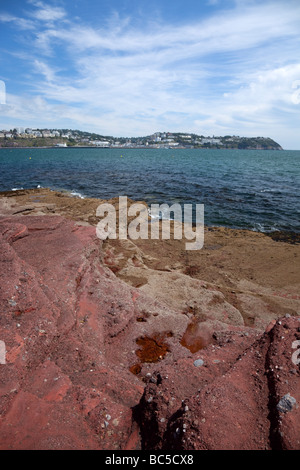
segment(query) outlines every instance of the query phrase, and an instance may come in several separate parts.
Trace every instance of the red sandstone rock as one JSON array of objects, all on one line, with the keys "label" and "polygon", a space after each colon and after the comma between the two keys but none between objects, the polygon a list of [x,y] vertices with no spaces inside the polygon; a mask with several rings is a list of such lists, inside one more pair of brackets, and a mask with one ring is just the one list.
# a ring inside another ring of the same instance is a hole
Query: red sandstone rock
[{"label": "red sandstone rock", "polygon": [[[191,377],[188,383],[183,370],[179,368],[175,374],[165,368],[159,372],[162,379],[157,384],[149,383],[146,388],[139,407],[138,413],[142,437],[146,448],[164,449],[207,450],[231,450],[300,449],[300,373],[299,364],[295,364],[292,359],[293,352],[292,343],[300,337],[300,318],[281,318],[270,331],[255,338],[250,336],[244,344],[240,342],[240,334],[232,333],[231,342],[223,345],[218,351],[212,346],[200,352],[205,365],[193,370],[192,361],[186,365]],[[278,411],[278,402],[287,395],[292,398],[286,411]],[[215,357],[225,361],[217,373],[211,375],[211,370],[215,365]],[[235,360],[229,362],[228,351],[231,357],[236,350]],[[186,391],[179,387],[183,380],[187,386]]]},{"label": "red sandstone rock", "polygon": [[[212,335],[206,348],[194,353],[181,344],[189,319],[119,279],[103,263],[102,242],[96,238],[94,227],[80,227],[73,222],[57,216],[0,217],[0,340],[6,344],[6,364],[0,364],[0,449],[269,449],[273,448],[300,449],[300,409],[299,364],[292,362],[292,344],[300,339],[298,317],[282,318],[263,333],[250,327],[238,326],[217,331]],[[293,399],[289,411],[280,411],[277,405],[288,394]]]},{"label": "red sandstone rock", "polygon": [[[125,366],[120,364],[121,353],[107,358],[107,353],[115,339],[136,316],[131,289],[101,265],[101,242],[95,237],[95,229],[91,227],[80,227],[59,217],[27,217],[18,219],[0,219],[0,312],[0,339],[6,344],[6,364],[0,365],[0,449],[89,449],[122,448],[130,437],[132,424],[131,409],[138,402],[143,390],[141,383]],[[135,340],[128,334],[129,347],[134,347]]]}]

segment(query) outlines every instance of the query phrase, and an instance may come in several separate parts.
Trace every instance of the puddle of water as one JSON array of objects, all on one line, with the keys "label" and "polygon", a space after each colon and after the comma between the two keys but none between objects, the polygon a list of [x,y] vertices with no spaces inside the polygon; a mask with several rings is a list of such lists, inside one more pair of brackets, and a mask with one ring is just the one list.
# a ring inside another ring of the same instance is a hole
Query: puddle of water
[{"label": "puddle of water", "polygon": [[213,340],[211,333],[204,326],[200,324],[195,320],[188,325],[186,330],[180,342],[181,345],[188,349],[192,354],[208,346]]},{"label": "puddle of water", "polygon": [[[141,347],[136,350],[136,354],[139,358],[140,362],[133,365],[129,368],[130,372],[136,375],[140,374],[142,367],[141,363],[153,363],[161,361],[170,350],[169,346],[165,341],[167,337],[171,337],[174,335],[170,332],[165,332],[165,333],[153,335],[152,337],[148,336],[139,337],[136,341],[137,345]],[[144,321],[146,320],[138,318],[137,321]]]},{"label": "puddle of water", "polygon": [[157,362],[164,358],[164,357],[170,350],[169,346],[165,342],[165,338],[172,336],[172,333],[164,333],[162,334],[158,334],[151,337],[143,336],[137,339],[136,342],[140,347],[136,352],[136,354],[139,358],[142,363],[148,362],[149,363]]},{"label": "puddle of water", "polygon": [[141,365],[139,364],[135,364],[129,368],[130,372],[134,374],[134,375],[138,375],[141,371]]}]

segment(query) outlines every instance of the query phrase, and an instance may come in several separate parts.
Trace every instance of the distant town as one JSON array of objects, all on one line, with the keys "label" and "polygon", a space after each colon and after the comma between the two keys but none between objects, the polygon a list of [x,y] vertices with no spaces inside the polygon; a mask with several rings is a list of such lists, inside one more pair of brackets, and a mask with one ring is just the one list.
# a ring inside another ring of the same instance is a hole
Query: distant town
[{"label": "distant town", "polygon": [[0,147],[56,147],[60,148],[73,147],[121,148],[153,148],[157,149],[162,148],[174,149],[179,148],[214,148],[259,149],[282,150],[282,147],[275,141],[267,137],[242,137],[233,135],[219,136],[207,136],[190,133],[154,132],[154,134],[142,137],[119,137],[105,136],[93,133],[78,130],[62,129],[38,129],[18,127],[8,130],[0,130]]}]

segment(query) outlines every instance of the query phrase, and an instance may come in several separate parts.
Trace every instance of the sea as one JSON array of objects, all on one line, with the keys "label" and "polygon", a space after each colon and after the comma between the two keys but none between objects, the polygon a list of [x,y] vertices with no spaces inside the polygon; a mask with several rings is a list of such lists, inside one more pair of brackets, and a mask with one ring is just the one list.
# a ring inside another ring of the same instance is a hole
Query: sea
[{"label": "sea", "polygon": [[290,151],[219,149],[152,149],[108,148],[81,148],[32,148],[0,149],[0,191],[43,187],[67,192],[75,197],[108,199],[118,196],[126,196],[136,201],[144,201],[150,204],[171,204],[178,203],[183,209],[185,204],[204,204],[204,222],[206,226],[220,226],[264,232],[283,231],[300,232],[300,151]]}]

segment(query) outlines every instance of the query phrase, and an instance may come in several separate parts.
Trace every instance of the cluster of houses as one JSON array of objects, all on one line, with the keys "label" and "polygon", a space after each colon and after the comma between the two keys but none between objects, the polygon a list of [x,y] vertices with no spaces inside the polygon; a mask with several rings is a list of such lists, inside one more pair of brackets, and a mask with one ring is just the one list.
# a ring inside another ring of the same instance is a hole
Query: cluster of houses
[{"label": "cluster of houses", "polygon": [[[110,148],[197,148],[202,147],[220,148],[237,147],[242,138],[238,136],[212,137],[206,137],[194,134],[184,133],[156,132],[154,134],[142,137],[134,137],[130,138],[118,137],[107,137],[92,133],[73,130],[59,129],[37,129],[31,128],[17,127],[12,130],[0,130],[0,138],[8,140],[13,139],[13,146],[18,146],[17,139],[55,138],[52,145],[57,147],[78,146]],[[261,148],[261,141],[257,142],[251,143],[252,147]],[[260,140],[265,138],[256,138]],[[40,142],[39,145],[44,145]]]},{"label": "cluster of houses", "polygon": [[200,146],[205,144],[216,145],[223,145],[220,138],[210,137],[205,138],[198,136],[187,134],[178,134],[162,133],[158,132],[149,137],[153,142],[159,146],[167,145],[168,147],[185,146],[183,147],[196,146]]},{"label": "cluster of houses", "polygon": [[[10,139],[17,138],[27,139],[44,138],[56,138],[65,139],[69,141],[73,141],[73,144],[100,147],[124,147],[130,148],[137,147],[160,148],[170,148],[183,147],[200,146],[205,144],[218,145],[222,145],[221,139],[215,138],[202,138],[188,134],[174,134],[167,132],[157,132],[147,137],[133,138],[101,138],[97,138],[96,134],[82,133],[74,131],[39,129],[17,127],[10,131],[4,130],[0,131],[0,138]],[[54,145],[63,147],[67,146],[66,142],[57,143]]]},{"label": "cluster of houses", "polygon": [[51,138],[59,137],[64,138],[71,138],[72,135],[69,131],[65,134],[58,130],[42,130],[29,128],[17,127],[10,131],[4,130],[0,130],[0,138],[7,138],[7,139],[16,137],[21,138],[42,138],[42,137],[46,138],[50,137]]}]

